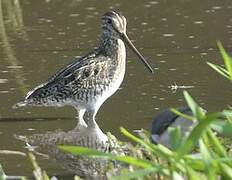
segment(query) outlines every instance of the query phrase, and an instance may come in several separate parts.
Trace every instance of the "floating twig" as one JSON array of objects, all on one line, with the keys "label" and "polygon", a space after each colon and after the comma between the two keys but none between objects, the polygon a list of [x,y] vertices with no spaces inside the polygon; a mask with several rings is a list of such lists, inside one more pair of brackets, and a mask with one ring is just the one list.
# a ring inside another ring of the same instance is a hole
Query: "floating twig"
[{"label": "floating twig", "polygon": [[177,84],[178,83],[174,82],[175,83],[167,87],[171,89],[174,94],[178,89],[185,89],[194,88],[194,86],[178,85]]}]

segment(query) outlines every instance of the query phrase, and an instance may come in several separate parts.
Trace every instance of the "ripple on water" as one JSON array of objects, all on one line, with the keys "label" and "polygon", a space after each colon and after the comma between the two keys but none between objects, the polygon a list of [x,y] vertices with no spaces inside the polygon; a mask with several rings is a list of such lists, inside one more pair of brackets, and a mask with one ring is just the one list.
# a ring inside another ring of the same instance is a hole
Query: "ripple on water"
[{"label": "ripple on water", "polygon": [[155,55],[158,57],[161,57],[165,55],[161,53],[159,53]]},{"label": "ripple on water", "polygon": [[191,48],[195,49],[199,49],[199,46],[194,46]]},{"label": "ripple on water", "polygon": [[220,6],[213,6],[212,9],[217,10],[222,9],[222,7]]},{"label": "ripple on water", "polygon": [[87,7],[86,10],[92,11],[96,10],[96,7]]},{"label": "ripple on water", "polygon": [[141,94],[142,96],[146,96],[148,94],[146,92],[142,92]]},{"label": "ripple on water", "polygon": [[8,81],[8,79],[0,79],[0,84],[7,83]]},{"label": "ripple on water", "polygon": [[171,68],[167,70],[171,71],[176,71],[178,69],[174,68]]},{"label": "ripple on water", "polygon": [[191,35],[187,37],[190,39],[194,39],[196,37],[192,35]]},{"label": "ripple on water", "polygon": [[194,24],[203,24],[205,22],[198,20],[200,21],[194,21]]},{"label": "ripple on water", "polygon": [[143,22],[142,21],[141,25],[145,26],[149,24],[147,22]]},{"label": "ripple on water", "polygon": [[34,131],[36,129],[32,128],[28,128],[27,131]]},{"label": "ripple on water", "polygon": [[209,54],[206,52],[201,52],[200,54],[201,56],[205,56]]},{"label": "ripple on water", "polygon": [[151,4],[148,4],[144,5],[144,7],[149,8],[151,7]]},{"label": "ripple on water", "polygon": [[59,31],[57,34],[61,36],[61,35],[65,35],[67,33],[63,31]]},{"label": "ripple on water", "polygon": [[167,33],[166,34],[162,34],[163,37],[171,37],[175,36],[175,34]]},{"label": "ripple on water", "polygon": [[0,94],[5,94],[10,92],[6,90],[2,90],[1,92],[0,90]]},{"label": "ripple on water", "polygon": [[167,18],[161,18],[161,21],[167,21]]},{"label": "ripple on water", "polygon": [[84,22],[79,22],[78,21],[77,25],[83,26],[87,24]]},{"label": "ripple on water", "polygon": [[159,4],[159,2],[157,1],[150,1],[149,4],[154,5]]},{"label": "ripple on water", "polygon": [[54,22],[53,21],[53,20],[45,18],[39,18],[38,21],[38,23],[45,23],[43,22],[48,23]]},{"label": "ripple on water", "polygon": [[23,66],[17,65],[10,65],[12,66],[7,66],[8,69],[19,69],[23,68]]},{"label": "ripple on water", "polygon": [[81,15],[77,13],[73,13],[73,14],[68,15],[71,17],[77,17]]},{"label": "ripple on water", "polygon": [[53,40],[53,37],[47,37],[46,39],[50,41]]}]

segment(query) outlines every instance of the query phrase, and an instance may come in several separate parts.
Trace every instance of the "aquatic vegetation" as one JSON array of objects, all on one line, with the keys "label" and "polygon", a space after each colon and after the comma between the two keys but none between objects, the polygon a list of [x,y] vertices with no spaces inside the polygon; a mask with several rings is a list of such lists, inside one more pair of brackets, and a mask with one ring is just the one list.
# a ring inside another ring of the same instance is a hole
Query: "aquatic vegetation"
[{"label": "aquatic vegetation", "polygon": [[208,62],[206,63],[211,67],[217,72],[226,78],[232,81],[232,56],[231,58],[225,50],[220,41],[218,41],[217,44],[219,48],[219,49],[224,61],[224,64],[225,68],[222,67],[218,65]]},{"label": "aquatic vegetation", "polygon": [[[34,178],[32,179],[39,180],[54,180],[58,179],[54,176],[50,178],[47,174],[45,170],[41,169],[41,168],[38,164],[36,160],[36,158],[32,153],[28,153],[28,157],[30,160],[33,167],[33,176]],[[0,163],[0,180],[15,179],[19,179],[23,180],[30,179],[32,178],[28,178],[25,176],[10,176],[6,175]],[[74,180],[81,180],[81,178],[77,176],[76,177],[75,175]]]},{"label": "aquatic vegetation", "polygon": [[[169,128],[169,132],[171,139],[171,147],[170,149],[160,144],[157,145],[150,142],[150,134],[143,130],[142,137],[138,137],[132,134],[125,129],[121,127],[120,130],[123,134],[135,143],[134,148],[130,148],[126,156],[120,156],[108,153],[100,152],[89,148],[70,146],[60,146],[60,149],[78,156],[82,155],[94,158],[106,158],[110,160],[116,160],[128,164],[130,168],[122,168],[120,176],[112,176],[112,179],[130,179],[147,177],[161,179],[159,178],[182,179],[189,179],[193,180],[197,178],[214,180],[215,179],[232,179],[232,156],[231,149],[232,127],[232,110],[228,109],[214,113],[206,113],[194,100],[187,91],[184,91],[184,96],[187,103],[193,112],[193,116],[184,115],[172,108],[172,111],[185,118],[191,120],[197,120],[198,124],[192,129],[187,137],[182,136],[179,128]],[[232,60],[226,52],[220,42],[218,42],[219,49],[224,60],[225,68],[208,62],[209,65],[220,74],[232,81]]]},{"label": "aquatic vegetation", "polygon": [[[198,123],[192,130],[189,135],[185,138],[180,134],[180,130],[177,128],[168,129],[172,140],[172,145],[170,149],[160,144],[156,145],[150,142],[149,133],[143,133],[143,138],[137,137],[129,132],[125,128],[120,128],[122,133],[136,144],[133,151],[130,150],[126,156],[119,156],[108,153],[99,152],[95,150],[82,147],[66,146],[61,146],[60,148],[75,155],[83,155],[98,158],[106,158],[112,160],[116,160],[133,166],[133,170],[125,173],[121,173],[121,175],[116,177],[112,177],[112,179],[129,179],[142,177],[146,176],[151,177],[155,177],[160,176],[174,179],[187,177],[189,179],[194,179],[196,174],[200,175],[203,179],[215,179],[218,177],[232,178],[232,157],[226,144],[221,141],[218,136],[226,136],[232,139],[232,124],[230,120],[232,116],[232,110],[227,110],[216,113],[212,113],[206,114],[202,109],[185,90],[184,95],[187,102],[193,113],[193,117],[184,115],[189,120],[197,119]],[[182,114],[173,109],[173,111],[182,115]]]},{"label": "aquatic vegetation", "polygon": [[[119,162],[126,165],[120,167],[120,173],[117,177],[115,173],[109,165],[109,171],[110,179],[140,179],[145,177],[152,179],[160,179],[167,178],[176,180],[177,179],[188,179],[192,180],[199,179],[208,179],[212,180],[221,179],[232,179],[232,148],[231,144],[232,134],[232,108],[227,108],[222,111],[214,113],[209,113],[203,110],[195,100],[190,95],[186,90],[183,94],[188,105],[193,113],[193,117],[179,112],[175,109],[172,109],[173,112],[191,121],[196,120],[198,121],[197,125],[193,128],[187,136],[182,136],[179,128],[170,128],[168,129],[171,140],[171,147],[168,148],[160,144],[154,144],[150,142],[150,133],[144,130],[142,130],[138,137],[131,133],[121,126],[120,132],[134,143],[123,143],[126,149],[125,155],[119,155],[115,153],[107,153],[84,147],[63,145],[58,147],[63,151],[79,156],[87,156],[96,159],[102,158],[114,162]],[[232,59],[226,52],[220,42],[218,42],[218,46],[224,61],[225,68],[208,62],[209,65],[220,74],[230,80],[232,80]],[[50,179],[46,172],[39,167],[34,156],[31,154],[28,154],[34,168],[33,173],[36,180],[46,180]],[[4,180],[7,176],[0,165],[0,180]],[[74,177],[74,179],[81,179],[78,177]]]}]

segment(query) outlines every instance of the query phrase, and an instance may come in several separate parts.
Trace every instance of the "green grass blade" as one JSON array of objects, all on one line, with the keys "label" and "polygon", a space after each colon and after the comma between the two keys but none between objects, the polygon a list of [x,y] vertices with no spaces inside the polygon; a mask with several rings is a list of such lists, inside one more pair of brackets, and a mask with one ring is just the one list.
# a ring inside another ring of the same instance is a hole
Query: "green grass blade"
[{"label": "green grass blade", "polygon": [[42,170],[39,166],[34,155],[32,153],[28,153],[29,158],[34,168],[33,172],[34,176],[35,179],[38,180],[42,180],[40,179],[44,180],[48,180],[50,179],[45,171]]},{"label": "green grass blade", "polygon": [[209,151],[206,146],[202,140],[201,138],[199,141],[200,151],[203,158],[206,163],[207,164],[211,163],[209,162],[212,161],[212,157]]},{"label": "green grass blade", "polygon": [[192,130],[187,138],[182,144],[180,150],[178,151],[179,157],[188,153],[191,152],[201,136],[202,136],[203,132],[205,132],[210,124],[211,123],[218,117],[218,113],[213,114],[209,115],[208,116],[200,121]]},{"label": "green grass blade", "polygon": [[3,169],[0,163],[0,180],[5,180],[6,178],[6,174],[5,174]]},{"label": "green grass blade", "polygon": [[123,134],[130,139],[137,143],[142,145],[142,146],[146,147],[147,150],[152,152],[153,150],[152,145],[135,136],[126,130],[125,128],[121,127],[120,126],[120,130],[122,134]]},{"label": "green grass blade", "polygon": [[206,166],[205,173],[208,179],[210,180],[214,180],[216,176],[216,170],[213,166],[213,162],[212,157],[209,150],[208,149],[202,140],[201,138],[199,141],[200,151],[203,158],[204,163],[205,161]]},{"label": "green grass blade", "polygon": [[201,108],[200,107],[189,94],[187,91],[183,91],[184,96],[186,101],[188,105],[192,111],[195,118],[199,121],[204,115],[204,114]]},{"label": "green grass blade", "polygon": [[180,128],[179,126],[175,128],[168,128],[169,136],[170,138],[171,150],[176,151],[179,149],[182,142],[182,137]]},{"label": "green grass blade", "polygon": [[202,158],[197,158],[193,156],[195,155],[190,154],[192,155],[188,155],[184,157],[185,161],[187,165],[187,167],[191,167],[193,169],[198,171],[202,171],[205,170],[206,166],[205,168],[205,164],[202,160]]},{"label": "green grass blade", "polygon": [[216,121],[211,124],[211,128],[220,134],[227,137],[232,138],[232,123],[224,121]]},{"label": "green grass blade", "polygon": [[170,108],[171,111],[176,114],[190,121],[194,121],[194,117],[188,115],[180,112],[176,109],[174,108]]},{"label": "green grass blade", "polygon": [[219,140],[216,136],[212,131],[213,130],[208,129],[207,132],[207,134],[212,145],[212,147],[219,156],[223,157],[227,157],[227,153],[225,149],[222,144],[221,144]]},{"label": "green grass blade", "polygon": [[223,47],[220,41],[218,41],[217,44],[219,48],[221,54],[223,58],[225,66],[227,70],[231,80],[232,78],[232,60],[231,58],[227,53]]},{"label": "green grass blade", "polygon": [[228,165],[224,163],[220,163],[220,168],[223,173],[224,176],[226,176],[226,179],[232,179],[232,168],[228,166]]},{"label": "green grass blade", "polygon": [[228,79],[230,79],[230,75],[229,77],[228,72],[227,70],[223,68],[218,65],[208,62],[207,63],[208,65],[217,72],[223,76]]},{"label": "green grass blade", "polygon": [[171,156],[173,156],[173,152],[169,150],[169,149],[164,146],[159,144],[160,145],[156,145],[146,142],[139,138],[135,136],[126,130],[125,128],[121,127],[120,126],[120,131],[127,137],[137,143],[145,147],[146,149],[147,150],[152,153],[158,155],[158,156],[163,158],[166,159],[170,159]]},{"label": "green grass blade", "polygon": [[200,175],[196,172],[196,171],[191,168],[191,167],[188,166],[186,167],[187,171],[187,176],[188,178],[186,179],[193,180],[199,180],[198,176]]},{"label": "green grass blade", "polygon": [[172,180],[184,180],[184,176],[183,178],[182,175],[175,171],[172,173]]},{"label": "green grass blade", "polygon": [[[124,173],[115,177],[109,178],[112,180],[120,180],[131,179],[144,178],[142,177],[152,174],[150,173],[154,173],[155,175],[155,173],[163,171],[161,168],[158,168],[154,167],[152,168],[148,168],[136,170],[132,172],[130,172]],[[163,173],[161,174],[165,174],[167,173]]]},{"label": "green grass blade", "polygon": [[118,156],[113,154],[101,152],[102,151],[97,151],[97,150],[84,147],[76,146],[67,146],[63,145],[65,146],[59,146],[59,149],[64,150],[62,151],[68,152],[74,155],[81,155],[88,156],[94,158],[103,158],[111,160],[116,160],[129,164],[140,167],[145,168],[149,168],[153,167],[154,164],[152,162],[145,160],[138,159],[130,156]]},{"label": "green grass blade", "polygon": [[225,163],[232,168],[232,157],[228,157],[226,158],[219,158],[218,161],[221,162]]}]

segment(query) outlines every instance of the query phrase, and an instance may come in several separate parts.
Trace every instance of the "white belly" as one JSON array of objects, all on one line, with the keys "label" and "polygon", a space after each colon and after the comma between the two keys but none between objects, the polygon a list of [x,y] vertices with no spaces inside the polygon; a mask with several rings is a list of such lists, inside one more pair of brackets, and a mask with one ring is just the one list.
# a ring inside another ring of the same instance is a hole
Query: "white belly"
[{"label": "white belly", "polygon": [[118,55],[119,67],[114,74],[115,74],[113,80],[110,84],[109,86],[104,92],[101,97],[100,96],[96,102],[97,103],[93,103],[95,107],[99,108],[104,102],[104,101],[115,93],[118,89],[122,83],[124,78],[126,67],[126,51],[125,46],[122,40],[118,39],[119,47],[118,51],[119,51]]}]

